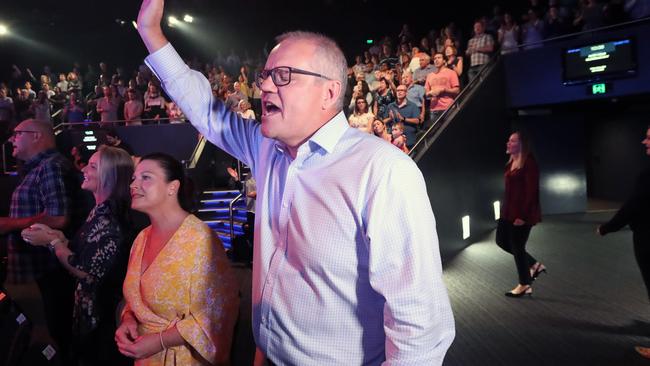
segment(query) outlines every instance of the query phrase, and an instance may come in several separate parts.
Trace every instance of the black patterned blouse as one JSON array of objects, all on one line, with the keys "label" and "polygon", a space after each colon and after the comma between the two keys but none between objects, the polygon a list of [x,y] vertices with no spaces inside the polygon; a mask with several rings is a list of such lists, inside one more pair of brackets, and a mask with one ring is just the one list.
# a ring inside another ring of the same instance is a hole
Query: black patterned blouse
[{"label": "black patterned blouse", "polygon": [[125,232],[107,201],[93,208],[84,224],[78,232],[71,244],[71,249],[75,254],[68,258],[70,265],[88,274],[84,279],[77,279],[73,317],[73,330],[76,335],[84,335],[88,334],[98,327],[99,323],[105,321],[113,321],[115,309],[121,297],[121,285],[125,273],[126,261],[122,259],[129,253]]}]

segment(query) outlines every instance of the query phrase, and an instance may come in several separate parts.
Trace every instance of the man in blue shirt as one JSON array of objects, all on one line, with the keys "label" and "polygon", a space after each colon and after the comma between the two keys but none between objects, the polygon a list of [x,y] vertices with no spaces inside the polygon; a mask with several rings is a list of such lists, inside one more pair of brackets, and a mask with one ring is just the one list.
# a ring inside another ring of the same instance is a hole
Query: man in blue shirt
[{"label": "man in blue shirt", "polygon": [[404,126],[404,134],[407,140],[406,144],[409,149],[413,146],[416,141],[416,135],[418,126],[422,121],[421,117],[422,107],[418,108],[415,104],[411,102],[406,98],[407,94],[407,86],[402,84],[396,88],[397,100],[388,106],[389,110],[389,117],[384,122],[392,129],[392,125],[398,122],[402,122]]},{"label": "man in blue shirt", "polygon": [[[212,95],[208,81],[201,73],[190,70],[164,36],[160,27],[163,11],[163,0],[144,0],[138,19],[138,30],[150,53],[146,61],[161,81],[164,88],[206,138],[249,166],[257,183],[252,292],[253,332],[257,346],[256,365],[261,365],[265,359],[276,365],[369,365],[392,364],[441,365],[454,336],[453,318],[442,276],[435,222],[421,172],[410,158],[383,140],[349,127],[342,111],[347,77],[347,63],[339,47],[331,39],[315,33],[293,32],[280,36],[256,82],[262,93],[262,124],[240,118]],[[150,352],[160,352],[159,346],[142,344]]]}]

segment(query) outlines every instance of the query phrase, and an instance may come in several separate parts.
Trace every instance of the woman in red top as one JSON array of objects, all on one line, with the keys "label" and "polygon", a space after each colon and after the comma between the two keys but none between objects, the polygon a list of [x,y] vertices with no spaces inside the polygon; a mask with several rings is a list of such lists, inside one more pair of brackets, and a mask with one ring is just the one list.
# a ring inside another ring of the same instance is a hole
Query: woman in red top
[{"label": "woman in red top", "polygon": [[541,273],[546,271],[545,266],[526,252],[525,248],[532,226],[541,221],[541,213],[539,201],[539,172],[537,164],[530,150],[530,146],[526,137],[520,132],[514,132],[509,138],[507,145],[507,153],[510,157],[505,170],[505,195],[496,234],[496,242],[503,249],[514,256],[519,279],[518,285],[512,290],[504,294],[509,297],[519,297],[532,294],[532,281]]}]

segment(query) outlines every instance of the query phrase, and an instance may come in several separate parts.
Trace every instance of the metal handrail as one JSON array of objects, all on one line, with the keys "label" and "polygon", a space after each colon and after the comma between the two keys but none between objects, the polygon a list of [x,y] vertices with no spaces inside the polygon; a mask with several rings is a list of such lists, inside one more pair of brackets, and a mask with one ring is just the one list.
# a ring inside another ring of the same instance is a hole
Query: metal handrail
[{"label": "metal handrail", "polygon": [[[64,122],[54,126],[54,130],[62,129],[67,126],[75,126],[91,124],[92,125],[114,125],[120,123],[125,123],[130,121],[124,120],[115,120],[111,121],[92,121],[70,122]],[[172,119],[168,117],[164,118],[160,118],[156,119],[157,118],[140,119],[141,122],[157,121],[159,125],[161,121],[168,121]],[[187,118],[183,117],[184,118],[179,118],[185,123],[188,121]],[[127,125],[123,127],[136,127],[134,126],[129,126]]]},{"label": "metal handrail", "polygon": [[235,235],[234,234],[234,212],[233,207],[235,203],[241,199],[244,195],[244,194],[240,192],[237,196],[230,201],[229,206],[229,215],[230,231],[230,235],[231,239],[234,239]]}]

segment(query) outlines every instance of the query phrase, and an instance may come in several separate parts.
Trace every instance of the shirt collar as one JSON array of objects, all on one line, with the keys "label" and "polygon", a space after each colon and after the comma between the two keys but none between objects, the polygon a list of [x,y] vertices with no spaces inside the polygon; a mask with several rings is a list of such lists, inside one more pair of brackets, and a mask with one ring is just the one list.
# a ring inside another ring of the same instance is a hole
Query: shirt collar
[{"label": "shirt collar", "polygon": [[24,163],[23,168],[24,171],[29,171],[38,165],[42,160],[51,155],[57,152],[57,150],[55,149],[48,149],[39,153]]},{"label": "shirt collar", "polygon": [[[319,146],[329,153],[331,153],[342,136],[347,130],[349,126],[344,114],[343,111],[341,111],[337,114],[314,133],[306,143],[310,145],[314,144]],[[276,150],[284,153],[286,150],[286,145],[276,140],[275,145]]]}]

